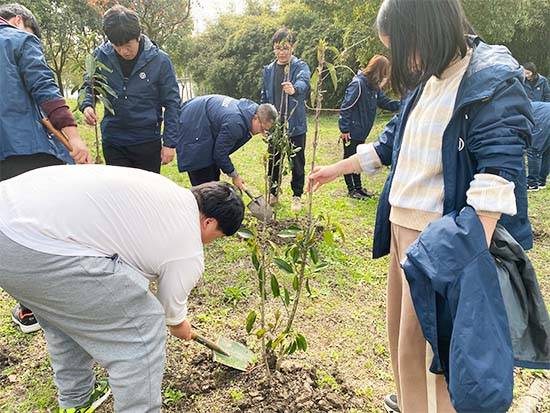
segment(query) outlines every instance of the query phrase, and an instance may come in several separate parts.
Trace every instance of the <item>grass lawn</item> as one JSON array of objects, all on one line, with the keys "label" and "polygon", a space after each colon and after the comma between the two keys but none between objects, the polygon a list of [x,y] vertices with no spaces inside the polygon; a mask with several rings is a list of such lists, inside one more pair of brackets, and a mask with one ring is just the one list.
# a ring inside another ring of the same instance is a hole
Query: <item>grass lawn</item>
[{"label": "grass lawn", "polygon": [[[348,199],[343,179],[325,186],[315,197],[315,213],[330,214],[332,220],[340,222],[345,230],[347,240],[334,246],[320,245],[321,255],[330,266],[318,274],[313,284],[313,296],[304,299],[297,326],[309,340],[308,352],[294,355],[300,362],[318,368],[318,386],[332,387],[336,391],[345,384],[362,403],[356,412],[379,412],[383,395],[394,391],[385,326],[385,295],[388,258],[373,260],[371,254],[377,197],[366,201]],[[250,309],[257,308],[256,277],[250,262],[246,243],[236,237],[221,240],[206,248],[206,270],[203,278],[190,299],[191,321],[209,336],[245,337],[244,321]],[[56,404],[52,375],[42,334],[22,335],[10,322],[9,311],[14,301],[0,290],[0,356],[11,355],[9,360],[0,360],[0,412],[53,412]],[[166,375],[163,385],[165,411],[218,412],[240,411],[238,405],[247,392],[239,380],[191,395],[186,379],[190,374],[195,356],[206,351],[195,343],[186,343],[170,338],[168,342]],[[530,195],[530,215],[536,235],[535,247],[529,254],[536,268],[546,302],[550,301],[550,188]],[[262,188],[261,158],[266,149],[259,136],[231,157],[251,189],[259,193]],[[337,116],[322,117],[321,139],[318,158],[321,165],[341,159],[342,149],[338,141]],[[541,372],[523,370],[516,375],[515,397],[522,395],[536,376],[544,377]],[[290,190],[287,176],[279,216],[282,220],[296,218],[290,211]],[[187,176],[179,173],[174,163],[163,168],[162,173],[183,186],[189,186]],[[363,178],[365,186],[379,194],[387,174],[386,170],[373,177]],[[377,121],[370,138],[377,137],[388,117],[383,115]],[[93,132],[89,127],[81,127],[82,132],[92,148]],[[546,407],[542,410],[550,413],[550,398],[546,396]],[[251,337],[247,342],[257,350],[257,343]],[[308,135],[310,142],[313,132],[312,123]],[[111,411],[108,407],[100,411]]]}]

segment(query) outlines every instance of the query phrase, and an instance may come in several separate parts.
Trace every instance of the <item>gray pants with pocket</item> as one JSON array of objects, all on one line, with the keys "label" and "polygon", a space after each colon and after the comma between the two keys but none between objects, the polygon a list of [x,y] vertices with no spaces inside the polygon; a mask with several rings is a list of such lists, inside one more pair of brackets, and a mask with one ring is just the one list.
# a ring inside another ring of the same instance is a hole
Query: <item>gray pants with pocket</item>
[{"label": "gray pants with pocket", "polygon": [[59,404],[61,408],[75,407],[84,404],[89,398],[94,386],[93,360],[97,362],[108,371],[110,384],[114,397],[115,411],[119,413],[144,413],[159,412],[161,407],[161,385],[164,367],[165,336],[166,332],[164,311],[161,305],[148,288],[148,281],[137,271],[119,260],[108,257],[77,257],[50,255],[29,249],[14,242],[0,232],[0,287],[26,306],[32,308],[44,331],[54,373],[54,380],[59,392]]}]

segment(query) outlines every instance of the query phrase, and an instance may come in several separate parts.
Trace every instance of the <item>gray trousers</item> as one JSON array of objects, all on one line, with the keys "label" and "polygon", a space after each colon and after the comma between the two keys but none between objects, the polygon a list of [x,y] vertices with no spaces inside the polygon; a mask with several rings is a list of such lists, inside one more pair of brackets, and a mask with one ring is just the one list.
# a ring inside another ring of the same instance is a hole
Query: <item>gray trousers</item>
[{"label": "gray trousers", "polygon": [[12,241],[0,232],[0,287],[26,306],[32,308],[43,329],[47,341],[61,408],[77,407],[87,401],[94,387],[93,360],[97,362],[109,372],[109,383],[113,392],[115,411],[121,413],[144,413],[159,412],[161,407],[161,385],[164,367],[165,337],[166,333],[164,309],[148,288],[148,281],[138,272],[118,259],[107,257],[74,257],[49,255],[26,248]]}]

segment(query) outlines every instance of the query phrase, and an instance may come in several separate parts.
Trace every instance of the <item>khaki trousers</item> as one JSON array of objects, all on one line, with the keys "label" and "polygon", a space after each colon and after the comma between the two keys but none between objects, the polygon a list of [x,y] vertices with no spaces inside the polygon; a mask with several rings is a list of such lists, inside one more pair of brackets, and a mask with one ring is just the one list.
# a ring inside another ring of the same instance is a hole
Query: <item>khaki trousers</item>
[{"label": "khaki trousers", "polygon": [[392,224],[391,229],[391,239],[390,262],[388,277],[387,302],[387,321],[392,367],[397,390],[399,404],[402,413],[455,413],[451,403],[445,380],[443,375],[433,375],[428,369],[433,354],[423,335],[419,322],[414,309],[408,283],[400,264],[405,257],[406,250],[418,237],[420,232]]}]

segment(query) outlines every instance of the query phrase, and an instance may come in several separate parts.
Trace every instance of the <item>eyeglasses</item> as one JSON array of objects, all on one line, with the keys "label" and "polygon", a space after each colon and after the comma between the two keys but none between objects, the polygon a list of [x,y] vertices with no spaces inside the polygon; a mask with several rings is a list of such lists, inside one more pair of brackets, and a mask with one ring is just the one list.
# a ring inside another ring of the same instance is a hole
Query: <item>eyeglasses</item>
[{"label": "eyeglasses", "polygon": [[287,45],[283,46],[277,45],[278,46],[274,46],[273,50],[275,51],[273,52],[281,52],[285,51],[286,52],[291,51],[292,47],[293,46]]}]

